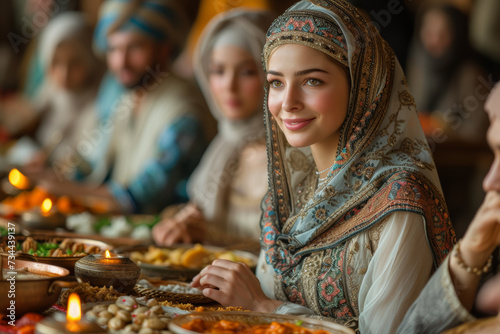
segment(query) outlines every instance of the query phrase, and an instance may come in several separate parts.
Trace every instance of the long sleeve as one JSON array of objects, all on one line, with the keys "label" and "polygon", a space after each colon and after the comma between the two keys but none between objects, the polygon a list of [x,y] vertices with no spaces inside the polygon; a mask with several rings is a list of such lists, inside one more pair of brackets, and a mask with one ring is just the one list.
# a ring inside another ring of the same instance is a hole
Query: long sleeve
[{"label": "long sleeve", "polygon": [[[424,220],[419,214],[405,212],[396,212],[389,216],[380,231],[379,240],[361,284],[359,292],[359,327],[360,333],[394,333],[410,307],[424,287],[431,274],[433,262],[431,250],[426,238]],[[373,232],[371,238],[373,244],[373,238]]]},{"label": "long sleeve", "polygon": [[396,333],[407,334],[415,334],[419,333],[426,334],[440,333],[445,330],[459,325],[462,323],[475,320],[475,318],[463,307],[458,298],[452,282],[449,270],[449,258],[448,256],[431,278],[417,299],[408,311]]},{"label": "long sleeve", "polygon": [[[272,266],[266,263],[265,258],[265,253],[261,250],[256,270],[256,275],[260,282],[263,291],[267,297],[273,299],[277,299],[274,290],[274,284],[276,280],[274,271]],[[312,316],[316,315],[313,310],[303,306],[289,302],[283,302],[273,313],[280,314],[293,315]],[[327,320],[327,318],[321,317]]]},{"label": "long sleeve", "polygon": [[[433,262],[432,252],[426,238],[424,219],[419,214],[407,212],[397,212],[388,216],[386,220],[363,232],[351,239],[346,249],[347,272],[345,285],[351,302],[358,305],[359,314],[357,319],[360,333],[394,333],[410,307],[424,287],[431,273]],[[262,252],[257,269],[257,275],[264,291],[268,297],[276,299],[274,288],[275,275],[272,267],[265,262]],[[290,314],[310,316],[315,313],[306,307],[286,302],[274,312],[282,314]]]},{"label": "long sleeve", "polygon": [[199,123],[195,118],[188,116],[183,116],[163,131],[157,142],[157,155],[148,161],[139,175],[126,186],[121,185],[117,182],[109,181],[108,186],[113,195],[119,202],[123,208],[131,208],[135,211],[140,212],[148,211],[148,207],[154,206],[158,201],[169,202],[156,205],[158,210],[165,205],[187,200],[186,187],[186,180],[199,161],[204,149],[204,141]]}]

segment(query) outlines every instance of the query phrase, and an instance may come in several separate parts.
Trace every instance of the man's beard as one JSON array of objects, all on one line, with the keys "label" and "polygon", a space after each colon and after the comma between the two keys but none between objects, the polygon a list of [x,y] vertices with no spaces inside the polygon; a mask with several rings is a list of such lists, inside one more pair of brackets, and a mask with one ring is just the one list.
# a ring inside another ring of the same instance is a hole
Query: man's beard
[{"label": "man's beard", "polygon": [[124,85],[127,89],[132,90],[136,88],[142,87],[145,88],[144,85],[145,80],[148,75],[148,73],[146,72],[141,76],[142,77],[135,82],[136,83],[130,84],[124,84]]}]

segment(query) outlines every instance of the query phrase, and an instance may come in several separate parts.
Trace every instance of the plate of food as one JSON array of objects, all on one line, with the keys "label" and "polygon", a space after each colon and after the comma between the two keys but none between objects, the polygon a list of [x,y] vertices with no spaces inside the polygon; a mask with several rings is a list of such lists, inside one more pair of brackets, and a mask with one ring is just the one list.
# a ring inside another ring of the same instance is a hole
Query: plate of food
[{"label": "plate of food", "polygon": [[139,265],[144,276],[151,277],[158,277],[163,279],[172,280],[185,281],[190,280],[202,270],[206,266],[210,264],[216,259],[225,259],[233,261],[246,263],[254,271],[258,260],[257,256],[251,253],[237,250],[227,250],[223,248],[208,246],[204,246],[200,244],[194,245],[180,245],[173,247],[158,247],[154,246],[129,248],[118,250],[116,251],[127,254],[130,258]]},{"label": "plate of food", "polygon": [[169,325],[169,329],[177,334],[221,333],[230,334],[234,333],[255,334],[261,333],[276,334],[282,333],[297,334],[354,334],[353,330],[333,322],[288,315],[284,315],[253,312],[205,312],[180,315],[172,320]]},{"label": "plate of food", "polygon": [[200,304],[213,303],[213,300],[203,295],[202,290],[195,288],[189,286],[189,283],[176,281],[150,280],[142,279],[135,285],[134,292],[141,296],[148,298],[154,298],[159,301],[163,301],[167,300],[173,302],[181,303]]},{"label": "plate of food", "polygon": [[73,275],[75,263],[84,256],[101,252],[107,250],[111,250],[112,246],[101,241],[82,238],[70,238],[39,236],[34,235],[29,237],[23,236],[16,236],[14,240],[11,240],[7,237],[0,238],[0,254],[5,256],[13,245],[16,249],[16,256],[22,258],[42,263],[56,265],[68,269]]}]

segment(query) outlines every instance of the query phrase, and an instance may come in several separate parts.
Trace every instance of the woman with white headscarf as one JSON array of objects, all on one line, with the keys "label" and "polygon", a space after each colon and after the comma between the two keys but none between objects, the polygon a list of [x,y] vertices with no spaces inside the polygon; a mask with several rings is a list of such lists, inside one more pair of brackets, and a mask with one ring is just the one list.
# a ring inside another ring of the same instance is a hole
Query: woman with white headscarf
[{"label": "woman with white headscarf", "polygon": [[[215,18],[207,27],[196,51],[194,64],[196,77],[202,89],[213,115],[218,122],[218,134],[209,147],[200,164],[191,177],[188,186],[190,202],[172,218],[165,219],[154,228],[153,235],[158,244],[170,244],[181,241],[187,243],[207,239],[212,242],[232,243],[249,238],[257,241],[259,237],[260,202],[267,189],[266,154],[263,116],[261,111],[263,96],[264,73],[260,65],[260,54],[265,41],[265,32],[272,18],[268,12],[235,9]],[[208,227],[208,235],[205,239],[204,232]],[[221,235],[230,235],[229,240]]]},{"label": "woman with white headscarf", "polygon": [[[82,130],[94,124],[94,112],[93,105],[102,73],[103,65],[94,55],[91,47],[92,35],[91,30],[84,17],[81,13],[73,12],[66,12],[51,20],[42,33],[39,43],[39,49],[40,61],[46,73],[45,80],[34,99],[25,105],[26,111],[30,116],[23,118],[24,129],[29,126],[29,122],[40,122],[35,134],[35,138],[40,149],[39,153],[30,161],[31,171],[40,169],[45,162],[52,162],[66,159],[67,152],[76,152],[76,146],[82,136]],[[13,133],[17,131],[14,126]]]}]

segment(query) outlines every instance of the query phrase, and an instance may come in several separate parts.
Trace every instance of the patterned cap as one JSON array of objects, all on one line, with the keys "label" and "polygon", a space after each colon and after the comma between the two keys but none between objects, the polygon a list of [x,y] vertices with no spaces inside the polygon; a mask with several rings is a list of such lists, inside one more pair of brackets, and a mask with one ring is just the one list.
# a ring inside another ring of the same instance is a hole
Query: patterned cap
[{"label": "patterned cap", "polygon": [[296,10],[292,7],[275,20],[269,29],[266,36],[267,38],[263,54],[264,60],[264,64],[267,70],[269,58],[273,51],[278,47],[285,44],[298,44],[307,46],[326,54],[344,66],[349,68],[348,57],[348,49],[345,37],[342,31],[330,15],[323,13],[317,13],[321,15],[312,16],[304,11]]}]

